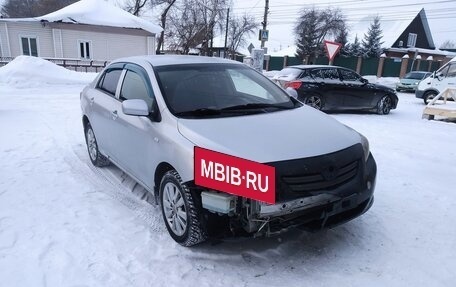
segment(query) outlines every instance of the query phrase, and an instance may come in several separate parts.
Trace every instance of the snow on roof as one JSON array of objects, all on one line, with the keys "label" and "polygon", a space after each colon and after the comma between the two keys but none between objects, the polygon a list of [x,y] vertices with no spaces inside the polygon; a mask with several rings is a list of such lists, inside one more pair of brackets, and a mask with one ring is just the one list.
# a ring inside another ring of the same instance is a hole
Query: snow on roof
[{"label": "snow on roof", "polygon": [[448,57],[452,57],[456,56],[456,53],[444,50],[436,49],[427,49],[411,47],[409,48],[393,48],[395,47],[391,48],[385,49],[391,52],[403,52],[401,53],[413,52],[417,51],[419,53],[436,55],[440,55]]},{"label": "snow on roof", "polygon": [[363,39],[375,17],[380,15],[380,23],[383,34],[382,41],[384,42],[382,46],[385,47],[391,47],[403,32],[412,22],[418,14],[422,18],[423,24],[425,29],[426,35],[431,46],[434,44],[430,30],[427,22],[426,15],[424,9],[413,11],[408,11],[405,13],[395,17],[397,19],[383,20],[382,19],[381,15],[375,14],[371,14],[366,16],[362,18],[357,22],[352,25],[349,25],[349,42],[353,42],[356,36],[357,36],[360,41]]},{"label": "snow on roof", "polygon": [[156,34],[162,31],[161,27],[148,21],[131,14],[102,0],[82,0],[51,13],[40,17],[31,18],[9,19],[2,19],[0,20],[13,21],[39,21],[58,22],[106,26],[128,28],[142,29],[151,33]]},{"label": "snow on roof", "polygon": [[286,56],[291,57],[295,57],[295,56],[297,50],[297,46],[295,45],[293,45],[286,48],[275,52],[271,52],[270,55],[273,56],[281,57]]}]

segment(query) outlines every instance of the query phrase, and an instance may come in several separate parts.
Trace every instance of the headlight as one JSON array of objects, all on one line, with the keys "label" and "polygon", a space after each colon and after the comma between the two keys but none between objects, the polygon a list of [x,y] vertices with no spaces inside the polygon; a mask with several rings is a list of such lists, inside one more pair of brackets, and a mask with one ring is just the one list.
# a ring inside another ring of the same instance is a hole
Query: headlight
[{"label": "headlight", "polygon": [[363,148],[364,156],[365,161],[367,161],[369,157],[370,153],[369,142],[367,138],[360,133],[355,130],[352,128],[346,125],[345,125],[346,127],[360,135],[361,141],[361,143]]},{"label": "headlight", "polygon": [[359,134],[361,138],[361,143],[363,147],[364,154],[364,158],[366,162],[367,161],[370,153],[369,143],[367,138],[361,134],[359,132]]}]

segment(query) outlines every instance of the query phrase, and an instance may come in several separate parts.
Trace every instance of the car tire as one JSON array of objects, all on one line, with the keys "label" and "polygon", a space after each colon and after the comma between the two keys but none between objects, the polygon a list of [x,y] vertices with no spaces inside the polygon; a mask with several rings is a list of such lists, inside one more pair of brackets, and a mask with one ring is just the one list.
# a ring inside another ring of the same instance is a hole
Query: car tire
[{"label": "car tire", "polygon": [[94,131],[93,130],[90,124],[91,123],[88,123],[85,128],[85,138],[90,160],[91,160],[92,164],[98,167],[101,167],[109,165],[110,163],[109,159],[100,153]]},{"label": "car tire", "polygon": [[393,101],[390,95],[384,95],[379,101],[377,105],[377,113],[381,115],[385,115],[390,113],[391,110],[393,105]]},{"label": "car tire", "polygon": [[426,92],[423,98],[424,104],[426,105],[433,99],[437,96],[437,93],[434,91],[429,91],[427,92]]},{"label": "car tire", "polygon": [[303,102],[307,105],[312,107],[318,110],[322,110],[323,106],[323,101],[321,97],[321,96],[314,94],[310,95],[305,97]]},{"label": "car tire", "polygon": [[204,242],[207,238],[206,231],[202,222],[202,208],[198,206],[195,198],[196,196],[182,180],[178,173],[174,169],[166,173],[163,177],[160,184],[160,202],[163,218],[167,229],[171,237],[178,243],[183,246],[188,247]]}]

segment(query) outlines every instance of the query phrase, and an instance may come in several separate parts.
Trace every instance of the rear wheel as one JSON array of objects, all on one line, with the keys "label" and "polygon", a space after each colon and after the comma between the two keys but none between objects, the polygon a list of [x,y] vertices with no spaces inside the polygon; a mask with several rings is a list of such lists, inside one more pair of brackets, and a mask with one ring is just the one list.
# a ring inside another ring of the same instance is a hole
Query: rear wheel
[{"label": "rear wheel", "polygon": [[425,94],[423,99],[425,104],[427,105],[428,103],[434,99],[437,95],[437,93],[433,91],[430,91]]},{"label": "rear wheel", "polygon": [[195,245],[206,240],[206,233],[201,220],[201,208],[197,206],[194,195],[185,183],[183,183],[179,175],[175,170],[171,170],[164,175],[160,185],[160,200],[163,217],[168,231],[171,237],[178,243],[187,247]]},{"label": "rear wheel", "polygon": [[96,166],[101,167],[106,166],[110,164],[110,162],[108,158],[104,156],[99,152],[98,145],[94,132],[89,122],[86,126],[85,131],[85,137],[88,151],[91,162]]},{"label": "rear wheel", "polygon": [[304,101],[305,104],[314,108],[318,110],[321,110],[323,106],[323,103],[321,97],[318,95],[311,95],[307,97],[306,97]]},{"label": "rear wheel", "polygon": [[393,104],[392,98],[388,95],[384,95],[380,100],[377,105],[377,113],[383,115],[389,114],[392,108]]}]

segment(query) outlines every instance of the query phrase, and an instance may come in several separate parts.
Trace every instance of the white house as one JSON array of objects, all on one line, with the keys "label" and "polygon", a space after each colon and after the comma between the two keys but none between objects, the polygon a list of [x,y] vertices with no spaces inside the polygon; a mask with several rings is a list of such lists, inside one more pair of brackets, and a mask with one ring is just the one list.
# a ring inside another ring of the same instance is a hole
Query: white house
[{"label": "white house", "polygon": [[62,9],[44,16],[33,18],[4,18],[0,19],[0,57],[15,57],[21,55],[39,56],[45,58],[84,59],[109,61],[119,57],[150,54],[155,54],[155,36],[162,31],[161,27],[131,14],[102,0],[82,0]]}]

